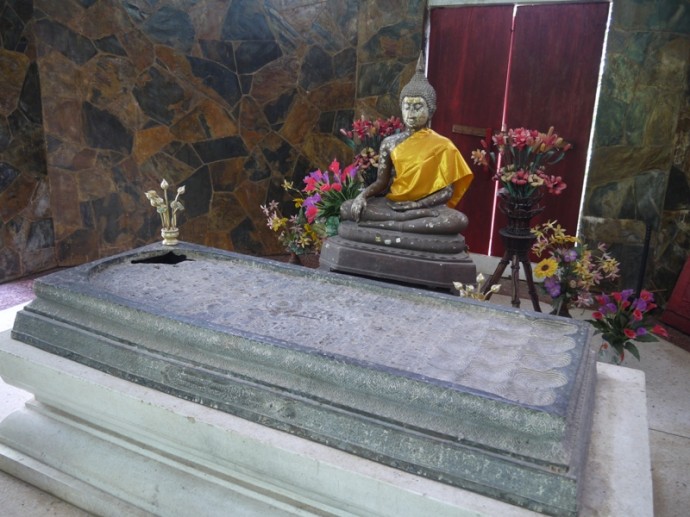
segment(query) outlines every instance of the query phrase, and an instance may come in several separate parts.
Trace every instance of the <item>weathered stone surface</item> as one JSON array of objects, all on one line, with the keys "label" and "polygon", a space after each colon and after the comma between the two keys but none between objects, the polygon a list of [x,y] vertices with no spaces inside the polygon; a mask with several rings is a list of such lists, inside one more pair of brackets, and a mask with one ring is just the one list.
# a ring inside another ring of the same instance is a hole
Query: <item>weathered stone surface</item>
[{"label": "weathered stone surface", "polygon": [[280,131],[280,134],[293,145],[297,146],[304,142],[310,132],[305,131],[305,128],[313,128],[317,126],[319,115],[319,109],[302,97],[297,97],[293,103],[293,107],[283,126]]},{"label": "weathered stone surface", "polygon": [[156,67],[151,67],[148,71],[149,80],[145,81],[144,84],[136,86],[133,91],[134,95],[142,110],[151,118],[163,124],[168,124],[173,120],[175,112],[171,106],[176,104],[183,100],[184,96],[184,90],[171,76],[161,73]]},{"label": "weathered stone surface", "polygon": [[208,166],[203,166],[183,182],[186,189],[184,197],[185,211],[183,213],[185,217],[192,218],[209,213],[213,196],[212,184]]},{"label": "weathered stone surface", "polygon": [[300,66],[298,61],[293,57],[284,57],[268,65],[256,73],[253,77],[251,93],[254,98],[272,100],[287,93],[293,92],[297,85]]},{"label": "weathered stone surface", "polygon": [[[16,317],[13,338],[137,382],[420,475],[496,497],[548,514],[577,515],[578,483],[586,455],[594,389],[595,356],[590,346],[591,328],[585,323],[533,313],[522,313],[452,297],[351,279],[183,244],[172,250],[178,260],[168,261],[170,250],[157,245],[36,281],[38,299]],[[240,222],[245,237],[250,238],[252,221],[248,217]],[[233,210],[230,194],[225,208]]]},{"label": "weathered stone surface", "polygon": [[237,65],[237,72],[240,74],[249,74],[253,73],[282,56],[282,51],[277,43],[268,41],[246,41],[239,44],[235,53]]},{"label": "weathered stone surface", "polygon": [[237,136],[226,137],[197,142],[192,145],[203,162],[208,163],[241,156],[246,156],[248,152],[241,138]]},{"label": "weathered stone surface", "polygon": [[4,49],[13,50],[17,50],[21,43],[23,33],[25,26],[25,20],[22,19],[12,6],[4,2],[4,7],[0,14],[0,32],[2,35],[2,44]]},{"label": "weathered stone surface", "polygon": [[29,230],[26,248],[29,251],[33,251],[45,248],[52,248],[55,243],[52,219],[45,219],[31,223]]},{"label": "weathered stone surface", "polygon": [[115,150],[127,153],[131,152],[133,144],[133,136],[130,132],[115,115],[107,111],[99,109],[86,101],[82,106],[83,118],[85,137],[88,144],[94,148]]},{"label": "weathered stone surface", "polygon": [[168,5],[164,5],[147,19],[143,26],[144,30],[148,36],[156,42],[175,47],[186,53],[190,51],[194,42],[195,30],[189,17],[186,12]]},{"label": "weathered stone surface", "polygon": [[93,44],[88,38],[76,33],[64,25],[50,20],[44,19],[36,22],[35,29],[37,36],[46,44],[52,47],[77,64],[81,65],[85,63],[97,53],[97,50]]},{"label": "weathered stone surface", "polygon": [[1,193],[8,189],[20,174],[21,172],[8,163],[0,162],[0,193]]},{"label": "weathered stone surface", "polygon": [[334,70],[333,61],[330,55],[317,45],[310,48],[305,56],[301,70],[299,83],[304,89],[308,91],[313,88],[320,86],[330,81],[334,78]]},{"label": "weathered stone surface", "polygon": [[211,61],[199,58],[188,56],[187,58],[191,66],[192,71],[195,76],[200,79],[204,85],[214,90],[225,101],[231,106],[234,106],[239,100],[241,96],[241,91],[238,79],[237,74],[221,65]]},{"label": "weathered stone surface", "polygon": [[360,68],[360,73],[357,86],[357,96],[363,97],[383,95],[389,93],[393,90],[398,90],[399,76],[405,67],[396,61],[389,61],[362,65]]},{"label": "weathered stone surface", "polygon": [[207,100],[203,100],[197,107],[171,126],[170,131],[177,139],[187,142],[194,142],[196,141],[237,135],[238,131],[237,125],[230,115],[219,105]]},{"label": "weathered stone surface", "polygon": [[[4,190],[0,191],[0,220],[5,221],[9,221],[16,217],[29,205],[37,185],[37,179],[30,178],[28,174],[21,174],[16,177]],[[12,174],[9,170],[7,174]]]},{"label": "weathered stone surface", "polygon": [[227,12],[221,31],[221,39],[226,40],[258,40],[262,41],[271,40],[275,40],[267,22],[266,17],[260,6],[260,4],[251,0],[238,0],[232,2]]},{"label": "weathered stone surface", "polygon": [[30,64],[28,57],[21,53],[0,49],[0,91],[4,92],[0,98],[0,114],[8,115],[16,109],[22,89],[23,82]]},{"label": "weathered stone surface", "polygon": [[136,133],[134,139],[133,156],[138,163],[142,163],[150,157],[157,153],[172,141],[174,137],[169,128],[165,126],[154,126],[154,127],[142,130]]},{"label": "weathered stone surface", "polygon": [[125,57],[127,55],[125,50],[120,43],[116,36],[110,35],[94,41],[94,43],[99,51]]}]

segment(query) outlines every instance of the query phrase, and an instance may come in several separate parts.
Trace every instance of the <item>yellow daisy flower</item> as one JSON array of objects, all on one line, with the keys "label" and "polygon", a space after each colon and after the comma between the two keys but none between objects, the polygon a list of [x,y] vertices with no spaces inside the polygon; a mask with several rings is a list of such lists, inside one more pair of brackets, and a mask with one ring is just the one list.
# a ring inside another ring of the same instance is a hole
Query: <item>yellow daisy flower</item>
[{"label": "yellow daisy flower", "polygon": [[537,278],[546,278],[554,275],[557,271],[558,267],[558,263],[554,258],[550,257],[542,260],[537,265],[534,273]]}]

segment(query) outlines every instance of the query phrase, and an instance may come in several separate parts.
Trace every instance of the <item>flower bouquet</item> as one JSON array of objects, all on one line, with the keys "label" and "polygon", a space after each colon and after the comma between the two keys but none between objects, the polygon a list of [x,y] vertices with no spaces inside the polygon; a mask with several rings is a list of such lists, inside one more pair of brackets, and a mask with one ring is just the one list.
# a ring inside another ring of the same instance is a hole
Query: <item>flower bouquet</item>
[{"label": "flower bouquet", "polygon": [[488,170],[490,160],[497,168],[493,178],[501,184],[507,195],[513,198],[531,198],[537,191],[546,190],[549,194],[559,195],[567,186],[561,177],[547,174],[546,167],[559,162],[571,146],[558,136],[552,126],[547,133],[521,128],[498,132],[491,137],[495,151],[490,150],[489,137],[481,141],[483,148],[473,151],[471,155],[474,165],[481,165]]},{"label": "flower bouquet", "polygon": [[605,244],[600,243],[595,251],[591,250],[577,237],[566,234],[565,230],[555,221],[549,221],[530,230],[536,239],[531,251],[538,257],[546,256],[536,265],[535,276],[544,279],[543,287],[552,299],[553,314],[568,315],[568,307],[573,304],[579,307],[589,307],[593,302],[590,290],[605,280],[615,280],[619,275],[619,262],[609,254]]},{"label": "flower bouquet", "polygon": [[285,250],[297,256],[319,251],[322,243],[324,230],[316,224],[312,224],[307,220],[303,206],[304,202],[303,192],[295,188],[291,182],[284,180],[283,185],[284,190],[292,195],[294,206],[298,209],[297,213],[289,217],[284,216],[281,212],[277,201],[273,200],[266,205],[259,205],[266,218],[267,226],[278,235],[278,239]]},{"label": "flower bouquet", "polygon": [[319,223],[324,225],[326,236],[336,235],[340,219],[340,207],[344,201],[355,198],[361,192],[362,183],[357,174],[358,169],[355,162],[341,171],[340,164],[334,159],[326,171],[317,170],[310,173],[304,180],[306,185],[303,191],[306,196],[303,204],[306,220],[310,223]]},{"label": "flower bouquet", "polygon": [[653,294],[643,289],[637,298],[632,289],[617,292],[595,296],[600,308],[592,314],[593,320],[588,320],[595,328],[597,333],[601,333],[604,341],[600,349],[601,358],[612,353],[611,362],[619,365],[624,359],[625,350],[629,351],[634,357],[640,360],[639,350],[632,341],[645,342],[658,341],[656,336],[669,337],[666,329],[660,325],[653,325],[649,320],[649,313],[656,308]]},{"label": "flower bouquet", "polygon": [[373,121],[363,117],[353,122],[351,130],[341,129],[340,132],[346,142],[355,152],[354,165],[356,165],[362,180],[366,186],[370,184],[376,179],[378,170],[379,147],[384,138],[393,134],[398,133],[404,129],[404,125],[398,117],[392,117],[385,119],[379,118]]}]

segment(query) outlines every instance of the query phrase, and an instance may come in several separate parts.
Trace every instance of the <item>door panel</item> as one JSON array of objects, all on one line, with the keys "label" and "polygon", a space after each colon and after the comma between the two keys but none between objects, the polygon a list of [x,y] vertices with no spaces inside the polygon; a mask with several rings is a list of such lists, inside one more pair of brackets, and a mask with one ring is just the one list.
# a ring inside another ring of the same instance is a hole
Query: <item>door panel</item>
[{"label": "door panel", "polygon": [[[432,9],[430,20],[429,59],[428,75],[438,94],[438,110],[432,122],[434,130],[452,139],[470,164],[470,152],[480,146],[480,137],[452,133],[453,124],[499,130],[505,106],[507,127],[524,127],[546,131],[551,125],[574,146],[562,162],[549,169],[550,173],[562,176],[569,187],[559,196],[545,195],[546,210],[534,222],[556,219],[571,233],[575,232],[578,219],[601,55],[609,7],[608,3],[586,3],[519,6],[516,11],[514,40],[511,52],[510,34],[514,5]],[[501,256],[504,250],[497,230],[505,225],[505,217],[500,212],[492,213],[495,183],[489,174],[472,165],[476,178],[458,208],[467,214],[471,222],[465,236],[472,252],[488,254],[491,219],[496,217],[491,254]],[[507,96],[504,100],[510,52],[512,56]]]},{"label": "door panel", "polygon": [[[544,201],[546,208],[532,223],[556,219],[572,234],[576,232],[583,186],[603,42],[609,6],[603,3],[519,6],[517,10],[506,120],[508,127],[525,127],[547,131],[551,124],[557,133],[573,145],[561,162],[547,169],[550,174],[561,175],[569,187],[558,196],[545,194]],[[500,228],[506,223],[503,214],[498,214],[496,227]]]},{"label": "door panel", "polygon": [[438,109],[432,120],[432,128],[452,140],[475,173],[473,183],[457,208],[469,216],[470,224],[464,235],[471,252],[487,254],[488,250],[488,237],[491,231],[491,216],[495,185],[490,173],[481,171],[472,166],[470,156],[472,150],[479,148],[482,137],[452,132],[453,124],[478,128],[500,128],[503,111],[503,101],[509,53],[513,6],[490,6],[435,9],[431,11],[431,29],[429,43],[429,80],[436,90]]}]

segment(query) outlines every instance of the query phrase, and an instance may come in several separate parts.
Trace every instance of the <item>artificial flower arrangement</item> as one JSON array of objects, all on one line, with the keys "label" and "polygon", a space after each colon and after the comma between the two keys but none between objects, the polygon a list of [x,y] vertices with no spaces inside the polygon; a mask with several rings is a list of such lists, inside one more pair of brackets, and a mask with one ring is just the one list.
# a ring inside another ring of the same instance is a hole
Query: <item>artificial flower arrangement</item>
[{"label": "artificial flower arrangement", "polygon": [[357,174],[357,167],[354,163],[342,170],[337,160],[333,160],[326,171],[317,170],[310,173],[304,179],[305,187],[301,190],[294,187],[292,182],[284,181],[283,187],[291,196],[298,213],[289,218],[282,215],[277,202],[272,200],[268,205],[260,205],[267,220],[268,227],[278,234],[278,239],[286,250],[297,255],[319,251],[325,237],[336,235],[340,220],[339,215],[341,205],[345,200],[354,198],[361,192],[362,183]]},{"label": "artificial flower arrangement", "polygon": [[336,235],[340,219],[340,208],[343,202],[349,199],[354,199],[362,190],[362,182],[358,177],[358,167],[355,162],[342,170],[338,161],[333,160],[326,171],[317,170],[312,172],[304,179],[305,185],[303,192],[309,196],[304,199],[305,217],[310,224],[317,222],[325,226],[326,236]]},{"label": "artificial flower arrangement", "polygon": [[150,190],[145,193],[147,198],[160,216],[163,229],[168,230],[177,229],[177,213],[184,210],[184,206],[180,200],[180,196],[185,193],[185,186],[180,186],[177,190],[175,198],[170,202],[167,192],[170,186],[167,180],[163,179],[160,185],[163,192],[163,199],[158,195],[155,190]]},{"label": "artificial flower arrangement", "polygon": [[664,327],[650,323],[650,312],[657,307],[652,293],[643,289],[637,297],[631,288],[623,291],[595,296],[600,308],[592,314],[593,320],[588,320],[601,335],[604,341],[600,349],[600,356],[604,357],[611,353],[611,361],[616,364],[620,364],[624,360],[625,351],[629,351],[636,359],[640,360],[640,352],[632,341],[645,342],[657,341],[657,336],[668,337],[668,333]]},{"label": "artificial flower arrangement", "polygon": [[363,115],[359,120],[353,122],[351,130],[341,129],[340,132],[348,146],[355,150],[355,155],[353,164],[357,166],[361,178],[365,185],[371,184],[377,177],[380,144],[385,137],[398,133],[404,129],[404,125],[398,117],[392,117],[385,119],[379,118],[375,120],[365,119]]},{"label": "artificial flower arrangement", "polygon": [[619,275],[619,262],[609,254],[605,244],[600,243],[595,251],[590,249],[577,237],[567,234],[557,221],[549,221],[530,230],[536,239],[532,247],[532,252],[538,257],[545,257],[536,265],[535,276],[544,279],[543,287],[552,299],[555,314],[567,314],[568,307],[572,304],[579,307],[588,307],[593,303],[591,289],[606,280],[614,281]]},{"label": "artificial flower arrangement", "polygon": [[304,197],[302,192],[294,187],[292,182],[284,181],[282,186],[284,190],[293,196],[294,207],[298,209],[297,213],[289,217],[284,216],[280,210],[278,201],[272,200],[266,205],[259,205],[267,220],[267,226],[278,235],[278,239],[285,250],[297,256],[319,251],[323,240],[322,228],[307,221],[304,208]]},{"label": "artificial flower arrangement", "polygon": [[500,292],[501,284],[492,284],[485,294],[483,289],[485,282],[485,278],[483,274],[479,273],[476,278],[476,286],[471,284],[464,284],[460,282],[453,282],[453,285],[457,292],[458,296],[473,299],[479,301],[486,301],[491,295]]},{"label": "artificial flower arrangement", "polygon": [[[514,198],[529,198],[536,192],[545,189],[549,194],[559,195],[567,186],[561,177],[547,174],[546,167],[560,161],[571,146],[555,133],[553,126],[545,133],[524,128],[511,129],[487,135],[486,139],[481,141],[483,148],[472,152],[471,156],[475,165],[481,165],[488,170],[490,161],[498,168],[492,178],[501,183],[507,194]],[[490,150],[489,136],[497,151]]]}]

